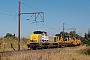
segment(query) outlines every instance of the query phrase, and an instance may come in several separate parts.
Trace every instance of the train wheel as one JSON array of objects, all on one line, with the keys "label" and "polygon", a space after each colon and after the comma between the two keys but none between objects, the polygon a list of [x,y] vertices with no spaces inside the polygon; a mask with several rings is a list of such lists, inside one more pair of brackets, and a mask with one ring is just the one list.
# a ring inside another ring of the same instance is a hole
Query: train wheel
[{"label": "train wheel", "polygon": [[36,50],[37,49],[37,45],[32,44],[30,47],[31,49]]},{"label": "train wheel", "polygon": [[30,49],[30,45],[29,44],[27,45],[28,49]]},{"label": "train wheel", "polygon": [[35,46],[32,47],[33,50],[36,50],[37,48],[36,44]]}]

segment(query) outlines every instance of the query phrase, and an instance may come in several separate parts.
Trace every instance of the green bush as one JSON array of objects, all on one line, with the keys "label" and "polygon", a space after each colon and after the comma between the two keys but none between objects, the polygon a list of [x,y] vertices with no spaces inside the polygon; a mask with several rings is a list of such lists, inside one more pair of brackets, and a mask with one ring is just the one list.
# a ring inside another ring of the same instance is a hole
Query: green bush
[{"label": "green bush", "polygon": [[87,55],[90,55],[90,46],[87,47],[87,48],[83,50],[83,53]]},{"label": "green bush", "polygon": [[88,41],[87,39],[87,43],[86,41],[88,47],[89,45],[90,47],[90,39]]},{"label": "green bush", "polygon": [[90,46],[87,50],[87,54],[90,55]]}]

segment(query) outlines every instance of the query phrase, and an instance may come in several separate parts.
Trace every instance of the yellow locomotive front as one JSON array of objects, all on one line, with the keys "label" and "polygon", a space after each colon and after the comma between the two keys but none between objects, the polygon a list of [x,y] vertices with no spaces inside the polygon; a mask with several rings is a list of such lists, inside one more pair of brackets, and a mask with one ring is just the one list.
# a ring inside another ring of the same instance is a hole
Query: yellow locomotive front
[{"label": "yellow locomotive front", "polygon": [[30,38],[29,38],[27,46],[28,46],[28,48],[36,49],[39,45],[39,44],[41,41],[41,36],[42,38],[41,34],[30,34]]}]

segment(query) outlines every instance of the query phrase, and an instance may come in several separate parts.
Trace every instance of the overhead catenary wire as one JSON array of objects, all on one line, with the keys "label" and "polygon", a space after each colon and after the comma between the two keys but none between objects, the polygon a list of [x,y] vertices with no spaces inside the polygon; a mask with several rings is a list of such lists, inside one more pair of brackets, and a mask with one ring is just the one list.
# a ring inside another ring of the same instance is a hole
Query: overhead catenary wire
[{"label": "overhead catenary wire", "polygon": [[0,13],[0,14],[10,16],[15,16],[13,15],[12,15],[4,13]]},{"label": "overhead catenary wire", "polygon": [[67,23],[64,23],[65,26],[70,26],[68,27],[72,26],[67,24]]},{"label": "overhead catenary wire", "polygon": [[[18,14],[12,15],[4,13],[0,13],[0,14],[9,16],[13,16],[13,18],[16,18]],[[33,10],[40,11],[36,9],[22,2],[21,3],[29,7],[30,8],[35,9]],[[55,29],[51,27],[44,24],[41,25],[45,26],[50,29],[55,30]],[[27,20],[31,20],[27,18],[22,18],[20,19]],[[42,19],[43,19],[41,15],[40,13],[41,20]],[[39,14],[35,17],[37,18]],[[31,17],[34,16],[33,14]],[[38,23],[37,20],[36,23]],[[31,25],[33,23],[32,21]],[[14,21],[15,21],[15,20],[14,19]],[[40,22],[41,22],[41,21],[40,20]],[[34,21],[34,23],[35,23],[35,22]]]},{"label": "overhead catenary wire", "polygon": [[19,3],[23,3],[21,4],[25,5],[30,8],[35,9],[33,10],[40,11],[36,9],[22,2]]},{"label": "overhead catenary wire", "polygon": [[[20,3],[24,5],[37,11],[40,11],[36,9],[22,2]],[[46,25],[43,23],[42,25],[54,30],[55,29],[51,27]],[[41,17],[41,13],[40,15],[40,16],[43,21],[42,15]],[[38,14],[36,18],[37,18],[39,14]],[[37,20],[36,23],[38,23]],[[33,23],[32,21],[31,25]],[[41,21],[40,20],[40,22],[41,22]]]},{"label": "overhead catenary wire", "polygon": [[[34,17],[32,16],[36,17],[34,19],[35,22],[37,18],[40,14],[40,16],[42,20],[41,22],[44,22],[44,12],[43,14],[42,12],[43,16],[39,13],[36,13],[31,16],[29,17]],[[40,11],[36,9],[22,2],[19,2],[24,5],[37,11]],[[29,20],[31,19],[26,19]]]},{"label": "overhead catenary wire", "polygon": [[16,12],[9,10],[5,9],[1,9],[0,7],[0,11],[1,10],[8,12],[13,13],[15,14]]},{"label": "overhead catenary wire", "polygon": [[[18,14],[12,15],[4,13],[0,13],[2,15],[13,16],[11,17],[16,18]],[[19,3],[22,3],[24,5],[37,11],[40,11],[36,9],[22,2]],[[28,19],[24,18],[22,18],[20,19],[27,20],[31,20],[27,18]],[[35,16],[34,15],[34,14],[30,16],[31,17]],[[6,10],[7,11],[11,12],[12,11]],[[37,18],[39,14],[38,14],[36,18]],[[15,18],[14,21],[16,20]],[[2,10],[4,10],[3,8]],[[15,13],[14,11],[13,13]],[[41,18],[42,18],[42,17],[41,16]]]},{"label": "overhead catenary wire", "polygon": [[56,29],[50,26],[46,25],[43,23],[41,23],[42,25],[46,27],[55,31],[58,31],[58,29]]},{"label": "overhead catenary wire", "polygon": [[[0,10],[2,10],[6,12],[8,12],[8,13],[4,13],[0,12],[0,15],[4,15],[9,16],[15,20],[13,21],[17,20],[15,19],[17,15],[16,12],[10,10],[2,9],[0,7]],[[10,13],[13,13],[13,15],[11,14]]]},{"label": "overhead catenary wire", "polygon": [[[9,14],[5,13],[0,12],[0,14],[10,16],[16,16],[16,12],[10,10],[2,9],[0,7],[0,10],[2,10],[6,12],[9,12],[7,13]],[[13,15],[11,14],[9,13],[13,13]]]},{"label": "overhead catenary wire", "polygon": [[12,17],[14,20],[15,21],[17,19],[15,19],[17,15],[18,14],[12,15],[4,13],[0,13],[0,15],[4,15]]}]

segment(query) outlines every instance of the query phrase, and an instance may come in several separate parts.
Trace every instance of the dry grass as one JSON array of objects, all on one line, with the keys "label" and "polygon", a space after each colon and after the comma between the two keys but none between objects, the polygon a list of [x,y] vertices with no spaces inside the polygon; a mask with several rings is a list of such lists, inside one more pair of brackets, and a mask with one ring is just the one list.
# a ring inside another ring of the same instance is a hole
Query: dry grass
[{"label": "dry grass", "polygon": [[[17,49],[18,47],[18,39],[16,38],[0,38],[0,52],[5,51],[13,51],[13,49],[14,47],[15,50],[19,50]],[[25,38],[21,38],[20,42],[21,48],[21,50],[27,49],[27,39]],[[12,43],[13,48],[12,47],[11,49],[11,45]],[[5,44],[4,45],[4,43],[5,43]]]},{"label": "dry grass", "polygon": [[[76,47],[68,47],[62,48],[48,49],[35,50],[21,51],[10,52],[8,53],[0,54],[1,56],[0,55],[0,60],[90,60],[90,56],[83,53],[81,52],[85,52],[83,51],[87,49],[86,46],[78,46]],[[5,51],[13,51],[13,49],[12,49],[10,44],[12,43],[14,48],[15,48],[16,51],[18,47],[17,45],[18,43],[17,44],[18,41],[16,37],[16,39],[10,38],[6,39],[8,38],[0,38],[0,52],[3,51],[4,51],[4,43],[3,45],[4,41],[6,43],[5,46]],[[23,38],[21,40],[21,50],[26,50],[27,48],[27,43],[26,45],[27,39]]]},{"label": "dry grass", "polygon": [[63,48],[49,49],[37,50],[33,50],[18,52],[16,52],[11,55],[6,54],[0,58],[2,59],[0,60],[90,60],[90,56],[89,55],[81,54],[77,51],[87,48],[84,46],[79,46],[77,47],[69,47]]},{"label": "dry grass", "polygon": [[82,49],[77,52],[80,52],[82,54],[90,55],[90,46],[88,46],[84,49]]}]

